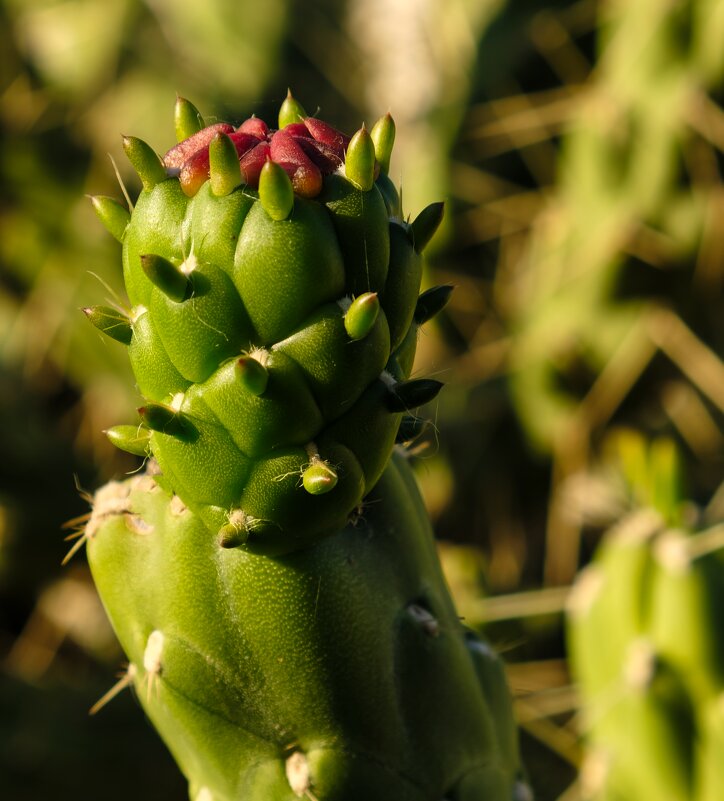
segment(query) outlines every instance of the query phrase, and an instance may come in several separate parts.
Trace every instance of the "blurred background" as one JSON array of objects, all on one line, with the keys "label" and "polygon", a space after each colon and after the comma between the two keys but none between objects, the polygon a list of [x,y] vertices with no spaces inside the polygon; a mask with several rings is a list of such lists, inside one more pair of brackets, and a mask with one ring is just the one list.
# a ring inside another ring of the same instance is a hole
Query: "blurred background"
[{"label": "blurred background", "polygon": [[603,532],[650,497],[620,467],[621,438],[672,442],[681,467],[685,526],[722,521],[724,394],[722,287],[724,279],[724,111],[724,5],[718,0],[305,0],[205,0],[0,0],[0,729],[0,787],[9,801],[119,799],[174,801],[187,797],[183,780],[128,691],[91,718],[87,710],[110,686],[124,661],[93,590],[82,550],[62,568],[68,549],[63,524],[88,512],[88,492],[138,466],[109,445],[101,430],[131,418],[138,401],[123,348],[89,327],[79,308],[122,296],[120,248],[96,220],[85,193],[120,196],[116,170],[134,195],[140,187],[121,153],[120,133],[141,136],[161,153],[172,145],[175,93],[190,98],[207,118],[239,122],[254,112],[273,124],[288,85],[308,111],[349,132],[391,110],[398,132],[390,175],[402,188],[404,211],[413,216],[433,200],[446,200],[446,222],[430,247],[425,286],[448,282],[458,287],[448,307],[422,334],[415,371],[448,384],[426,413],[435,422],[430,434],[414,445],[415,464],[462,617],[485,632],[507,660],[530,778],[540,800],[587,798],[579,774],[583,754],[578,697],[567,659],[564,606],[574,577],[592,558]]}]

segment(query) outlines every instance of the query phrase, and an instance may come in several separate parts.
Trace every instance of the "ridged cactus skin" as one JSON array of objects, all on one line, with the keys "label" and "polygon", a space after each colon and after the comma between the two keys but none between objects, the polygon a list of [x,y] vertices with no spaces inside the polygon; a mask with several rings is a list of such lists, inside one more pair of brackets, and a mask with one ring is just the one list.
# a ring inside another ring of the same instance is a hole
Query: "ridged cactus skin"
[{"label": "ridged cactus skin", "polygon": [[530,798],[521,776],[509,698],[498,657],[459,622],[442,578],[430,528],[407,463],[396,455],[373,492],[363,517],[340,532],[279,559],[221,547],[199,518],[146,475],[108,485],[99,493],[88,531],[88,554],[95,581],[132,667],[138,698],[190,781],[191,798],[206,801],[292,801],[296,798],[393,801],[492,801]]},{"label": "ridged cactus skin", "polygon": [[312,117],[289,95],[280,112],[278,132],[253,117],[235,128],[222,122],[206,127],[194,107],[180,99],[176,108],[177,145],[161,160],[147,144],[126,136],[123,144],[144,185],[131,214],[108,197],[92,199],[101,221],[123,244],[123,268],[131,309],[95,307],[84,310],[92,324],[127,347],[143,402],[138,423],[113,427],[107,434],[117,446],[148,459],[145,473],[99,489],[85,534],[91,571],[110,619],[130,662],[123,684],[134,683],[139,700],[188,778],[192,801],[528,801],[532,796],[522,774],[511,702],[500,660],[489,645],[464,628],[455,611],[440,571],[430,525],[406,458],[396,446],[419,435],[421,421],[409,412],[434,397],[442,385],[430,379],[409,380],[419,327],[444,306],[452,288],[439,286],[420,295],[421,253],[441,220],[442,204],[432,204],[410,223],[402,218],[397,192],[386,174],[395,128],[389,115],[350,139]]}]

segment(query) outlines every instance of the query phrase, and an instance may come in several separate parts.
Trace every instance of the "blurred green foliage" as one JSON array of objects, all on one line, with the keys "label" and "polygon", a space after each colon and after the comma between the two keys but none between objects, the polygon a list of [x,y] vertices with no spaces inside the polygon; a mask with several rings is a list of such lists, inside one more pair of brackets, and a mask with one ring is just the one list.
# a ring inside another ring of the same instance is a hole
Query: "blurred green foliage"
[{"label": "blurred green foliage", "polygon": [[74,484],[90,489],[137,466],[109,446],[101,431],[131,415],[137,399],[123,349],[89,328],[79,308],[122,300],[118,246],[98,225],[84,192],[122,197],[115,170],[134,195],[138,185],[121,153],[119,133],[137,134],[162,152],[173,142],[172,109],[176,92],[193,99],[207,119],[240,120],[254,112],[272,122],[289,83],[310,112],[318,103],[326,119],[349,131],[391,109],[399,132],[390,174],[402,187],[404,210],[414,215],[429,201],[444,197],[448,211],[424,280],[458,286],[440,322],[422,334],[417,370],[449,384],[432,409],[436,435],[415,445],[417,471],[440,536],[472,549],[442,553],[460,578],[460,599],[472,624],[490,620],[490,630],[509,655],[532,777],[540,799],[555,799],[575,777],[581,754],[566,663],[559,591],[589,559],[610,516],[623,512],[619,497],[597,479],[602,462],[611,468],[610,430],[624,423],[648,436],[665,435],[679,443],[688,497],[698,504],[711,496],[722,477],[724,382],[721,294],[724,263],[722,152],[724,145],[724,6],[716,0],[565,1],[447,0],[313,0],[309,2],[222,0],[191,4],[160,0],[1,0],[0,10],[0,428],[0,762],[4,793],[11,799],[183,798],[176,771],[128,693],[90,720],[84,712],[104,691],[121,657],[88,582],[82,554],[63,569],[62,523],[88,511]]}]

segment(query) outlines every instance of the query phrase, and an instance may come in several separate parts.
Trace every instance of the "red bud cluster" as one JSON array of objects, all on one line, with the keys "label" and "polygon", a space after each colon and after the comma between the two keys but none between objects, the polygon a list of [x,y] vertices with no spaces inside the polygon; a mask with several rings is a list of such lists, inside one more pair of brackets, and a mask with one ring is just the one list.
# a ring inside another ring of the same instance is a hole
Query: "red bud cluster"
[{"label": "red bud cluster", "polygon": [[189,197],[194,195],[210,175],[209,144],[216,135],[227,135],[234,145],[239,156],[242,179],[248,186],[257,187],[262,166],[269,160],[278,163],[289,176],[295,193],[304,197],[315,197],[322,189],[322,176],[334,172],[344,164],[345,154],[350,138],[323,121],[311,117],[288,125],[280,130],[270,130],[263,120],[252,116],[236,128],[226,122],[207,126],[180,142],[165,154],[163,161],[166,170],[178,175],[182,189]]}]

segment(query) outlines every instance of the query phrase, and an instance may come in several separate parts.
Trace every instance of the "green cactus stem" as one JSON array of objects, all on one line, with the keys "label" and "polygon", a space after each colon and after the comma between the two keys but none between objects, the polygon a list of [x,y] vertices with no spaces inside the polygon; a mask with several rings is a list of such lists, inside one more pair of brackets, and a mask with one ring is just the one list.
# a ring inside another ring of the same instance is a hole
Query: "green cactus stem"
[{"label": "green cactus stem", "polygon": [[[279,561],[253,555],[233,546],[250,521],[230,520],[220,540],[177,497],[167,494],[150,474],[111,484],[99,492],[87,531],[89,558],[94,578],[131,665],[137,697],[189,780],[192,798],[225,801],[308,798],[425,801],[463,798],[501,800],[532,798],[522,775],[507,690],[498,658],[489,646],[463,628],[449,599],[435,554],[432,534],[406,461],[395,456],[355,522],[336,534]],[[173,565],[173,570],[157,573],[163,564]]]},{"label": "green cactus stem", "polygon": [[421,252],[441,220],[442,203],[427,208],[411,225],[401,219],[398,193],[386,174],[395,130],[390,116],[349,138],[324,121],[308,117],[290,92],[281,108],[276,132],[254,116],[235,128],[226,122],[204,126],[196,108],[179,97],[175,117],[178,141],[160,160],[147,144],[127,136],[126,150],[144,185],[129,221],[104,200],[98,215],[123,244],[123,273],[131,311],[127,317],[105,306],[85,310],[94,325],[126,345],[142,401],[139,425],[117,425],[106,432],[115,445],[145,459],[146,473],[99,489],[85,535],[95,583],[131,666],[117,688],[133,683],[142,705],[187,777],[193,801],[363,801],[518,801],[531,797],[520,766],[515,726],[500,663],[491,648],[462,627],[443,581],[427,516],[401,445],[421,435],[426,423],[409,412],[435,399],[443,384],[430,378],[410,379],[419,328],[448,301],[450,286],[420,294]]}]

